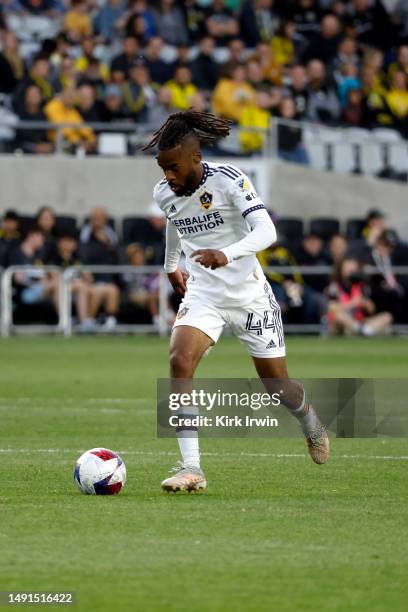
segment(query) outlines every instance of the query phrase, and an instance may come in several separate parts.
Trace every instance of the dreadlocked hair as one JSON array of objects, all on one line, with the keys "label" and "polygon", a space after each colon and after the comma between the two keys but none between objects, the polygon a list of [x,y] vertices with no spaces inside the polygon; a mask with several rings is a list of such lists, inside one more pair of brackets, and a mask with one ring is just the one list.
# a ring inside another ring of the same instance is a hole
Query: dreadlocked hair
[{"label": "dreadlocked hair", "polygon": [[229,134],[231,122],[217,117],[211,113],[190,110],[171,114],[161,128],[154,132],[152,140],[148,144],[144,146],[142,150],[147,150],[157,145],[160,150],[164,150],[172,148],[177,145],[188,135],[192,134],[196,136],[202,144],[213,145],[217,140],[225,137]]}]

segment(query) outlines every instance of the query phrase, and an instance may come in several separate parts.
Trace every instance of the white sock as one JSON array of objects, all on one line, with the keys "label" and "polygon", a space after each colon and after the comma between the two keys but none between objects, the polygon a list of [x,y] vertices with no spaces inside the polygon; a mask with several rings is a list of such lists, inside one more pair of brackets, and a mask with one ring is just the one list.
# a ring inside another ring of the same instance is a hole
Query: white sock
[{"label": "white sock", "polygon": [[[182,429],[176,433],[180,450],[182,457],[183,463],[195,467],[200,468],[200,457],[198,433],[198,429]],[[180,411],[180,415],[198,416],[198,407],[194,406],[189,406],[187,407],[183,407]]]},{"label": "white sock", "polygon": [[[198,432],[182,430],[183,431],[178,432],[177,435],[178,442],[182,458],[184,464],[195,467],[200,468],[200,456],[199,445]],[[183,437],[187,434],[190,437]],[[195,435],[195,437],[191,436]]]},{"label": "white sock", "polygon": [[312,406],[306,402],[306,395],[304,394],[302,402],[299,408],[291,412],[298,420],[302,430],[305,435],[316,429],[320,424],[320,422]]}]

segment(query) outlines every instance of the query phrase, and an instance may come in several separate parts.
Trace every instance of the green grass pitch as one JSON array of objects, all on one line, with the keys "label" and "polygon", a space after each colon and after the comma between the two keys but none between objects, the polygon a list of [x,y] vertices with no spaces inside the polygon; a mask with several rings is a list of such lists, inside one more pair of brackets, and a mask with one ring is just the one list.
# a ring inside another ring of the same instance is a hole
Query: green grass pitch
[{"label": "green grass pitch", "polygon": [[[303,439],[206,440],[202,443],[203,465],[210,485],[205,495],[168,495],[161,492],[160,482],[178,458],[176,441],[155,439],[155,378],[167,375],[167,339],[131,337],[127,338],[14,338],[0,342],[0,591],[76,591],[76,611],[249,611],[253,612],[294,610],[395,611],[407,610],[408,540],[408,444],[406,439],[332,440],[332,457],[326,466],[315,466],[307,456]],[[350,376],[407,377],[408,341],[402,338],[376,340],[288,338],[288,359],[291,376],[330,377]],[[118,498],[82,496],[73,485],[73,464],[83,449],[104,445],[122,453],[128,469],[128,483]],[[201,377],[250,377],[255,374],[250,360],[235,339],[224,338],[198,370]]]}]

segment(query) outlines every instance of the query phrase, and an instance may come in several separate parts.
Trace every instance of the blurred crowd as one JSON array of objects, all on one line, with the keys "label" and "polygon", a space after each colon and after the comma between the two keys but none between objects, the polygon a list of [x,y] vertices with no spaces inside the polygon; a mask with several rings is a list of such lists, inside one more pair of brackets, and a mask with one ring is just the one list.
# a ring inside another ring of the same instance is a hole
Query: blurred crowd
[{"label": "blurred crowd", "polygon": [[[273,117],[318,122],[330,125],[371,127],[387,126],[408,137],[408,3],[401,0],[247,0],[3,0],[0,9],[0,92],[3,96],[0,120],[12,126],[14,118],[72,124],[63,131],[67,149],[93,153],[96,149],[96,132],[82,125],[88,122],[134,122],[153,130],[159,127],[171,112],[192,107],[199,110],[210,109],[241,127],[239,141],[240,151],[249,154],[259,151],[264,143],[264,131]],[[17,132],[17,140],[2,145],[30,153],[49,153],[55,147],[55,132],[46,129],[38,131],[28,128]],[[279,133],[279,153],[282,158],[307,164],[307,155],[302,147],[300,130],[283,126]],[[31,39],[29,27],[41,18],[41,32],[33,27]]]},{"label": "blurred crowd", "polygon": [[[20,323],[55,320],[60,306],[59,275],[70,267],[70,285],[78,331],[90,333],[99,329],[114,331],[118,323],[157,323],[159,314],[159,279],[156,271],[149,271],[149,266],[163,264],[166,220],[159,208],[151,204],[146,217],[125,217],[120,224],[110,217],[105,207],[95,207],[80,228],[74,217],[56,215],[51,207],[43,206],[34,217],[21,216],[14,209],[5,212],[0,228],[0,266],[36,266],[15,272],[13,279],[14,322]],[[319,219],[310,222],[310,230],[305,232],[301,220],[278,218],[270,212],[278,228],[278,242],[258,255],[260,262],[267,269],[267,276],[282,310],[284,322],[320,326],[321,334],[356,334],[369,335],[390,333],[392,324],[408,324],[408,273],[395,274],[394,266],[408,266],[408,246],[389,225],[383,212],[373,209],[362,219],[350,220],[344,233],[340,233],[340,223],[334,219]],[[168,285],[166,319],[170,325],[173,320],[180,300]],[[123,273],[82,270],[80,264],[112,266],[119,264],[131,266]],[[44,269],[44,265],[56,267]]]}]

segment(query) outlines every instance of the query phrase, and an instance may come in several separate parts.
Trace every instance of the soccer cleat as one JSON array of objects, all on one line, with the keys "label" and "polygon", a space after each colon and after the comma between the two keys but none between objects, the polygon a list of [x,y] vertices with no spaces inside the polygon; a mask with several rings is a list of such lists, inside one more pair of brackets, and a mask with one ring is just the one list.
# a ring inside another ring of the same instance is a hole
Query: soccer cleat
[{"label": "soccer cleat", "polygon": [[179,461],[177,465],[171,469],[176,474],[166,479],[161,483],[162,489],[168,492],[186,491],[191,492],[195,492],[203,490],[207,487],[207,483],[203,471],[199,468],[187,465]]},{"label": "soccer cleat", "polygon": [[317,464],[322,464],[326,463],[329,457],[329,440],[327,432],[325,428],[321,423],[319,426],[311,432],[306,435],[306,442],[308,447],[308,451],[313,461]]}]

